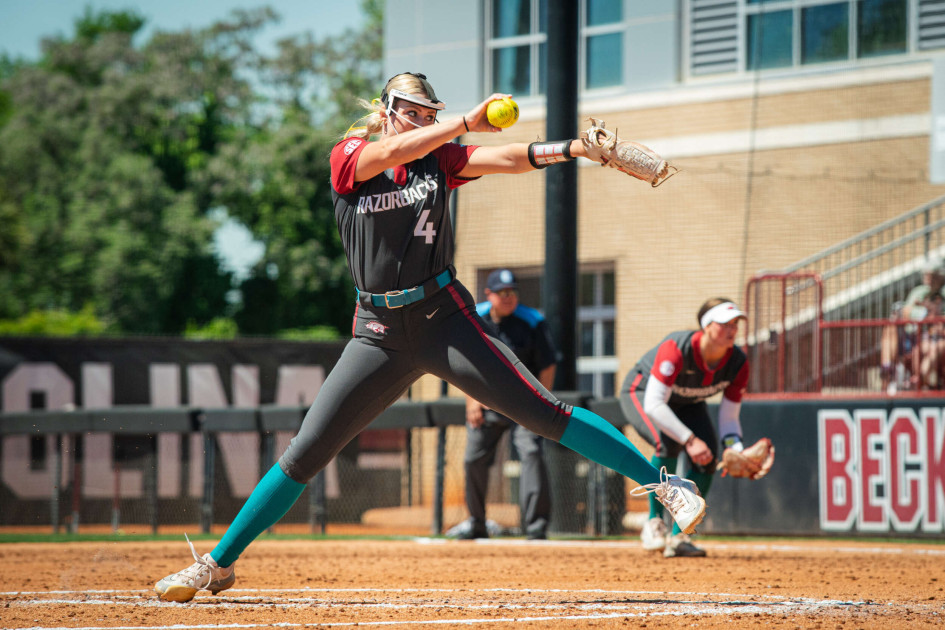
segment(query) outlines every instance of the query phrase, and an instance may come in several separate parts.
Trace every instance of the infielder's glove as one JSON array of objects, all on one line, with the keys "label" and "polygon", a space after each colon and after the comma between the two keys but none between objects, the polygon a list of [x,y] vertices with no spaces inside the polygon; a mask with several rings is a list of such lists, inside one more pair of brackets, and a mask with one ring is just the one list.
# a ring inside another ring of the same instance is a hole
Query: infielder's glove
[{"label": "infielder's glove", "polygon": [[604,121],[590,117],[591,127],[580,136],[588,157],[608,167],[615,168],[632,176],[647,182],[656,188],[679,170],[670,164],[653,150],[639,143],[620,140],[615,132],[606,129]]},{"label": "infielder's glove", "polygon": [[736,478],[748,478],[754,480],[758,480],[764,477],[772,467],[775,455],[775,449],[769,438],[761,438],[755,443],[739,452],[732,448],[726,448],[723,453],[722,460],[718,467],[724,477],[727,473]]}]

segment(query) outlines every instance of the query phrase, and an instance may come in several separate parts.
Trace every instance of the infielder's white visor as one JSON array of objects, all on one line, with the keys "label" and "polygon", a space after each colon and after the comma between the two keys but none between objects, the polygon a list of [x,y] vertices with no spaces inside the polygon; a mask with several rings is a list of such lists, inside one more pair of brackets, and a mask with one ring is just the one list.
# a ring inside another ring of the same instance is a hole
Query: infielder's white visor
[{"label": "infielder's white visor", "polygon": [[446,108],[444,102],[431,100],[422,95],[418,94],[407,93],[396,89],[391,89],[388,94],[388,98],[390,98],[390,105],[392,108],[393,99],[400,99],[425,107],[440,111]]},{"label": "infielder's white visor", "polygon": [[709,309],[701,318],[700,324],[703,329],[713,322],[725,324],[737,318],[748,318],[733,302],[726,302],[717,305]]}]

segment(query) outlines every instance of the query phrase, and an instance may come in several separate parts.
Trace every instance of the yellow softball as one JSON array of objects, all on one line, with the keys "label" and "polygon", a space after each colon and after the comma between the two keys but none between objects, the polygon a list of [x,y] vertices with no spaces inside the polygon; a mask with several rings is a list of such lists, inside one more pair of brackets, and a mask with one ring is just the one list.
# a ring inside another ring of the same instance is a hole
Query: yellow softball
[{"label": "yellow softball", "polygon": [[519,108],[516,102],[508,97],[490,102],[487,107],[487,116],[489,123],[497,127],[506,128],[511,126],[516,123],[519,117]]}]

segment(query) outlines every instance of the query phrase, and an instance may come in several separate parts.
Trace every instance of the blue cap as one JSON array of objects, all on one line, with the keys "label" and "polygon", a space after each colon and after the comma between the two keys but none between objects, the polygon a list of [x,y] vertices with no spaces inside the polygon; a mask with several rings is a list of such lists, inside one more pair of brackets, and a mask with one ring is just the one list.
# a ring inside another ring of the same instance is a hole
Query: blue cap
[{"label": "blue cap", "polygon": [[498,269],[489,274],[486,287],[493,292],[497,292],[504,289],[511,289],[518,290],[518,285],[515,276],[511,270],[507,269]]}]

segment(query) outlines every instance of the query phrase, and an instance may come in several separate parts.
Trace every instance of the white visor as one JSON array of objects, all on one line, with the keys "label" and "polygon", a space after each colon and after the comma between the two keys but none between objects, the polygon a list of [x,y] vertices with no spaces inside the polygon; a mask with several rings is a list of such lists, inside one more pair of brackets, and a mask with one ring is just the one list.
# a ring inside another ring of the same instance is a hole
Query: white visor
[{"label": "white visor", "polygon": [[440,101],[433,101],[422,95],[403,92],[392,88],[387,95],[390,100],[390,108],[393,104],[393,99],[400,99],[425,107],[440,111],[445,109],[445,104]]},{"label": "white visor", "polygon": [[725,324],[737,318],[746,318],[746,316],[733,302],[726,302],[717,305],[709,309],[702,317],[700,321],[700,326],[704,329],[712,322]]}]

